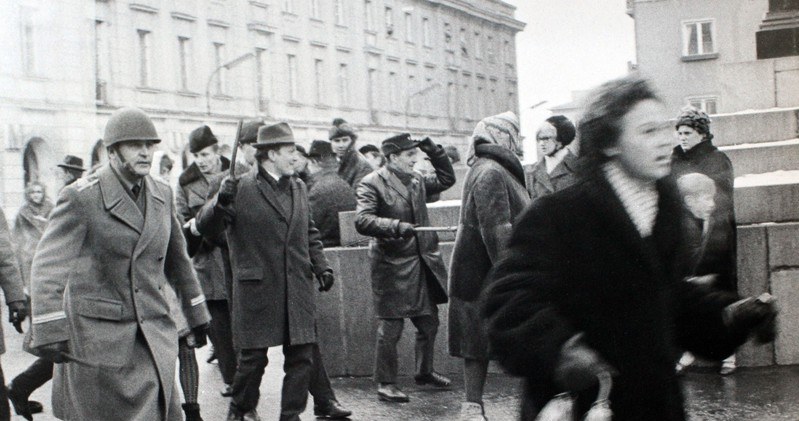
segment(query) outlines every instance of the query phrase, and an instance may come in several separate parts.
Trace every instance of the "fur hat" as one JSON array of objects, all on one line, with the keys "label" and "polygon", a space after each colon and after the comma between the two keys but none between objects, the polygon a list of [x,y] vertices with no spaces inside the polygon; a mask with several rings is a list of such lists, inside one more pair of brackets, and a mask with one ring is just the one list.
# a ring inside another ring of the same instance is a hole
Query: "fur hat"
[{"label": "fur hat", "polygon": [[331,140],[338,137],[349,136],[353,141],[357,139],[354,128],[347,122],[341,118],[337,118],[333,120],[333,127],[329,131],[329,139]]},{"label": "fur hat", "polygon": [[207,125],[204,125],[192,131],[189,137],[189,151],[192,153],[197,153],[206,148],[213,145],[218,144],[218,140]]},{"label": "fur hat", "polygon": [[712,135],[710,132],[710,126],[711,120],[707,113],[690,105],[681,109],[681,114],[677,117],[677,121],[674,128],[677,129],[681,126],[687,126],[692,128],[700,134],[705,135],[708,140],[712,139]]},{"label": "fur hat", "polygon": [[569,145],[574,139],[576,135],[576,129],[573,123],[566,117],[562,115],[554,115],[544,120],[553,126],[556,130],[557,136],[557,141],[561,143],[564,146]]}]

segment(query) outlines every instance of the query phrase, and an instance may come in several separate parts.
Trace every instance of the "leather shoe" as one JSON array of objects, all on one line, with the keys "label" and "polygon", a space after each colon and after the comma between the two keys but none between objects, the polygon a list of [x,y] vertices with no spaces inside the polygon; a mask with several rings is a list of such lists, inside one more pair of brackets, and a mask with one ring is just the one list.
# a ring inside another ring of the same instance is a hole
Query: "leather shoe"
[{"label": "leather shoe", "polygon": [[431,385],[438,388],[446,388],[450,387],[451,383],[450,379],[438,373],[434,372],[429,373],[416,375],[414,378],[417,385]]},{"label": "leather shoe", "polygon": [[352,411],[348,410],[341,406],[339,402],[335,400],[331,400],[324,405],[314,405],[314,414],[317,418],[328,419],[342,419],[350,417],[352,415]]},{"label": "leather shoe", "polygon": [[32,414],[40,413],[43,412],[43,405],[37,401],[30,401],[27,396],[23,396],[14,389],[12,384],[7,387],[8,393],[8,398],[12,405],[16,414],[30,421],[34,420]]},{"label": "leather shoe", "polygon": [[233,395],[232,385],[228,384],[225,384],[225,387],[220,392],[221,396],[225,397],[229,397]]},{"label": "leather shoe", "polygon": [[404,393],[394,384],[380,384],[377,391],[378,396],[380,400],[390,402],[409,402],[409,397]]}]

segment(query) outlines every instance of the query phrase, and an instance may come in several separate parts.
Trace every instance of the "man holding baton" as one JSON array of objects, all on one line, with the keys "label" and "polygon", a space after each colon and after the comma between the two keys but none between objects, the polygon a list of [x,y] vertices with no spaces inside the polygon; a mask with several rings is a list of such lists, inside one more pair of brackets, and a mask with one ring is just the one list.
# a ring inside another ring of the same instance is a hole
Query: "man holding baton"
[{"label": "man holding baton", "polygon": [[[401,335],[405,318],[410,318],[417,329],[416,342],[416,384],[430,384],[436,387],[448,387],[451,381],[433,370],[434,345],[439,323],[437,305],[447,302],[446,286],[447,274],[438,246],[437,233],[429,231],[416,231],[415,226],[425,227],[430,225],[426,205],[427,198],[451,187],[456,182],[451,163],[445,152],[429,138],[419,141],[414,140],[406,133],[382,141],[382,151],[388,161],[385,166],[363,178],[357,189],[356,229],[361,234],[374,237],[370,244],[370,255],[372,259],[372,285],[378,326],[375,377],[379,399],[394,402],[407,402],[409,398],[396,386],[397,368],[397,342]],[[419,150],[428,155],[436,173],[424,177],[412,170],[419,157]]]}]

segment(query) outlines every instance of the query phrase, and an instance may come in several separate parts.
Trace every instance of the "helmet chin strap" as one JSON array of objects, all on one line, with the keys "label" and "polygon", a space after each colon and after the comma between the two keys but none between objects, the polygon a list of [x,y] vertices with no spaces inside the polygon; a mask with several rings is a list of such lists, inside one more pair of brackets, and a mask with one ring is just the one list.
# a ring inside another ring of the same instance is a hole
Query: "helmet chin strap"
[{"label": "helmet chin strap", "polygon": [[117,150],[115,150],[113,155],[117,161],[119,165],[119,169],[124,172],[126,172],[129,177],[133,178],[143,178],[143,176],[138,175],[133,167],[128,160],[126,160],[122,154]]}]

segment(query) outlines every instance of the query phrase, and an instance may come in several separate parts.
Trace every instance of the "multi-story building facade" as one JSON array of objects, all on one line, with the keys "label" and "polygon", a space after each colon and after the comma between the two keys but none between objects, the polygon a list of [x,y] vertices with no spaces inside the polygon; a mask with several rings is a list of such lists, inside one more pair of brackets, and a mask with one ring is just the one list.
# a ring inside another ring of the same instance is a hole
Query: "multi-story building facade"
[{"label": "multi-story building facade", "polygon": [[389,135],[402,131],[433,136],[442,144],[465,145],[475,123],[485,115],[508,110],[518,111],[515,36],[525,25],[514,18],[515,7],[497,0],[102,0],[13,0],[0,3],[0,13],[5,23],[0,29],[0,50],[5,58],[0,63],[0,156],[0,201],[11,214],[21,203],[25,182],[39,179],[49,184],[51,198],[57,187],[50,170],[67,153],[89,160],[109,115],[121,106],[138,106],[152,116],[163,141],[160,147],[175,157],[182,153],[190,130],[207,123],[224,143],[232,143],[237,119],[260,116],[269,121],[288,121],[303,144],[325,136],[333,118],[342,117],[358,128],[360,142],[377,143]]},{"label": "multi-story building facade", "polygon": [[685,104],[695,105],[713,114],[782,107],[799,107],[799,1],[795,0],[628,0],[628,12],[635,20],[637,59],[639,70],[654,79],[670,108],[676,111]]}]

